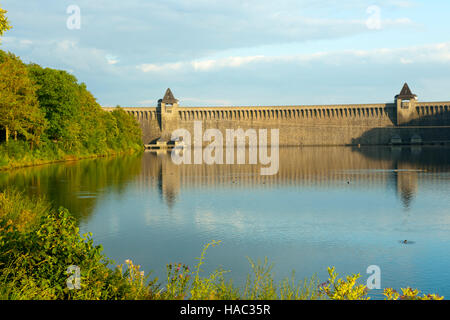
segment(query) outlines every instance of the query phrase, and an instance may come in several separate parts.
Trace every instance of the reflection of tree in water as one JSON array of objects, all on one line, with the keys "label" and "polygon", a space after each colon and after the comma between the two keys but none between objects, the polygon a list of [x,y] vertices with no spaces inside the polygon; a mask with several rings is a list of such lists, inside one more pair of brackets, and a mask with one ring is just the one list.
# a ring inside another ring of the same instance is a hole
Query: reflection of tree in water
[{"label": "reflection of tree in water", "polygon": [[7,174],[3,175],[0,181],[0,188],[10,185],[31,195],[36,195],[43,196],[52,203],[53,207],[57,208],[61,206],[67,208],[74,216],[80,220],[87,219],[93,211],[97,202],[98,194],[111,190],[121,195],[125,190],[128,182],[132,180],[140,174],[141,166],[141,155],[128,155],[111,158],[101,158],[62,163],[14,170]]}]

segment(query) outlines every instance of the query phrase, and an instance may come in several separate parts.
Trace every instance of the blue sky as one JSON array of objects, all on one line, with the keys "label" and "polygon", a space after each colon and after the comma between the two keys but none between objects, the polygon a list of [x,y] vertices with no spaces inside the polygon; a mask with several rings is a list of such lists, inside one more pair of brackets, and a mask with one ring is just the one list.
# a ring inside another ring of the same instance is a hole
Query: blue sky
[{"label": "blue sky", "polygon": [[[166,88],[170,87],[183,106],[220,105],[280,105],[391,102],[406,80],[422,101],[450,101],[450,0],[420,0],[277,0],[129,0],[125,1],[107,0],[0,0],[0,6],[7,10],[13,29],[4,35],[0,49],[14,52],[27,62],[33,61],[45,66],[67,70],[85,83],[103,106],[154,106],[163,95]],[[67,29],[67,9],[71,4],[80,7],[81,29]]]}]

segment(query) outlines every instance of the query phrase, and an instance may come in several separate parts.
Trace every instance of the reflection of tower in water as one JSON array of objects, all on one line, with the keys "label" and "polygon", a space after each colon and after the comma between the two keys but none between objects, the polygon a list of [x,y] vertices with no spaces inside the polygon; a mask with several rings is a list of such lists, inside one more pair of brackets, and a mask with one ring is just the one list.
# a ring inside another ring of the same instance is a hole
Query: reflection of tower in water
[{"label": "reflection of tower in water", "polygon": [[175,165],[170,159],[170,155],[165,152],[145,152],[142,158],[142,173],[138,182],[141,188],[149,193],[153,190],[157,191],[162,201],[166,203],[169,208],[173,207],[177,199],[180,188],[180,177],[179,166]]},{"label": "reflection of tower in water", "polygon": [[394,172],[396,179],[396,184],[397,192],[403,204],[403,207],[407,210],[409,210],[413,199],[418,190],[418,175],[417,171],[402,171],[402,169],[398,169],[400,170]]},{"label": "reflection of tower in water", "polygon": [[[171,161],[164,161],[165,159],[161,159],[161,165],[159,169],[158,182],[158,188],[161,196],[166,202],[169,208],[173,207],[176,201],[176,198],[179,192],[180,188],[180,179],[179,166],[175,164]],[[162,154],[157,157],[166,157],[165,154]]]},{"label": "reflection of tower in water", "polygon": [[421,151],[421,147],[405,147],[396,146],[391,148],[391,153],[394,159],[393,160],[392,168],[394,169],[393,176],[394,184],[397,194],[401,201],[405,210],[409,210],[413,199],[418,190],[418,166],[408,161],[420,155]]}]

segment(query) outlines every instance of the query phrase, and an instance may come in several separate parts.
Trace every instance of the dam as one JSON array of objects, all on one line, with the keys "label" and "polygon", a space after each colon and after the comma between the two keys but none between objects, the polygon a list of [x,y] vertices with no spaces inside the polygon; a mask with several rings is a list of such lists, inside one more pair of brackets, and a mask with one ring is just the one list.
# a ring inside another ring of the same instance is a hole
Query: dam
[{"label": "dam", "polygon": [[[419,102],[417,97],[405,82],[399,94],[395,95],[392,103],[330,105],[245,106],[197,107],[182,107],[169,88],[156,107],[128,107],[122,108],[137,120],[142,130],[142,137],[145,145],[170,142],[172,131],[182,128],[194,133],[194,122],[201,121],[203,129],[218,129],[225,135],[226,129],[279,129],[279,146],[318,146],[323,145],[332,146],[355,145],[450,144],[450,102]],[[115,108],[105,107],[104,110],[111,111]],[[203,141],[204,146],[209,144]]]}]

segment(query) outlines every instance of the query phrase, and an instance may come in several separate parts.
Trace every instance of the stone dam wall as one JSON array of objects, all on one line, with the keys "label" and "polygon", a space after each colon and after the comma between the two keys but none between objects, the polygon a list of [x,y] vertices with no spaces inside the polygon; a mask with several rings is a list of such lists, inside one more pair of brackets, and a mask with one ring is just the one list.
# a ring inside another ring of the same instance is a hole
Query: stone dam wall
[{"label": "stone dam wall", "polygon": [[[424,144],[433,143],[450,143],[450,102],[420,102],[412,101],[397,101],[395,103],[347,105],[293,106],[241,107],[181,107],[176,104],[168,106],[160,102],[157,107],[133,108],[122,108],[135,117],[141,126],[144,144],[153,143],[159,139],[168,140],[173,131],[180,128],[187,129],[194,138],[194,122],[201,121],[203,132],[208,129],[219,129],[225,138],[227,129],[268,129],[270,142],[270,129],[279,129],[279,145],[284,146],[338,145],[376,145],[420,143]],[[203,142],[204,147],[211,142]],[[103,108],[110,111],[115,108]]]}]

